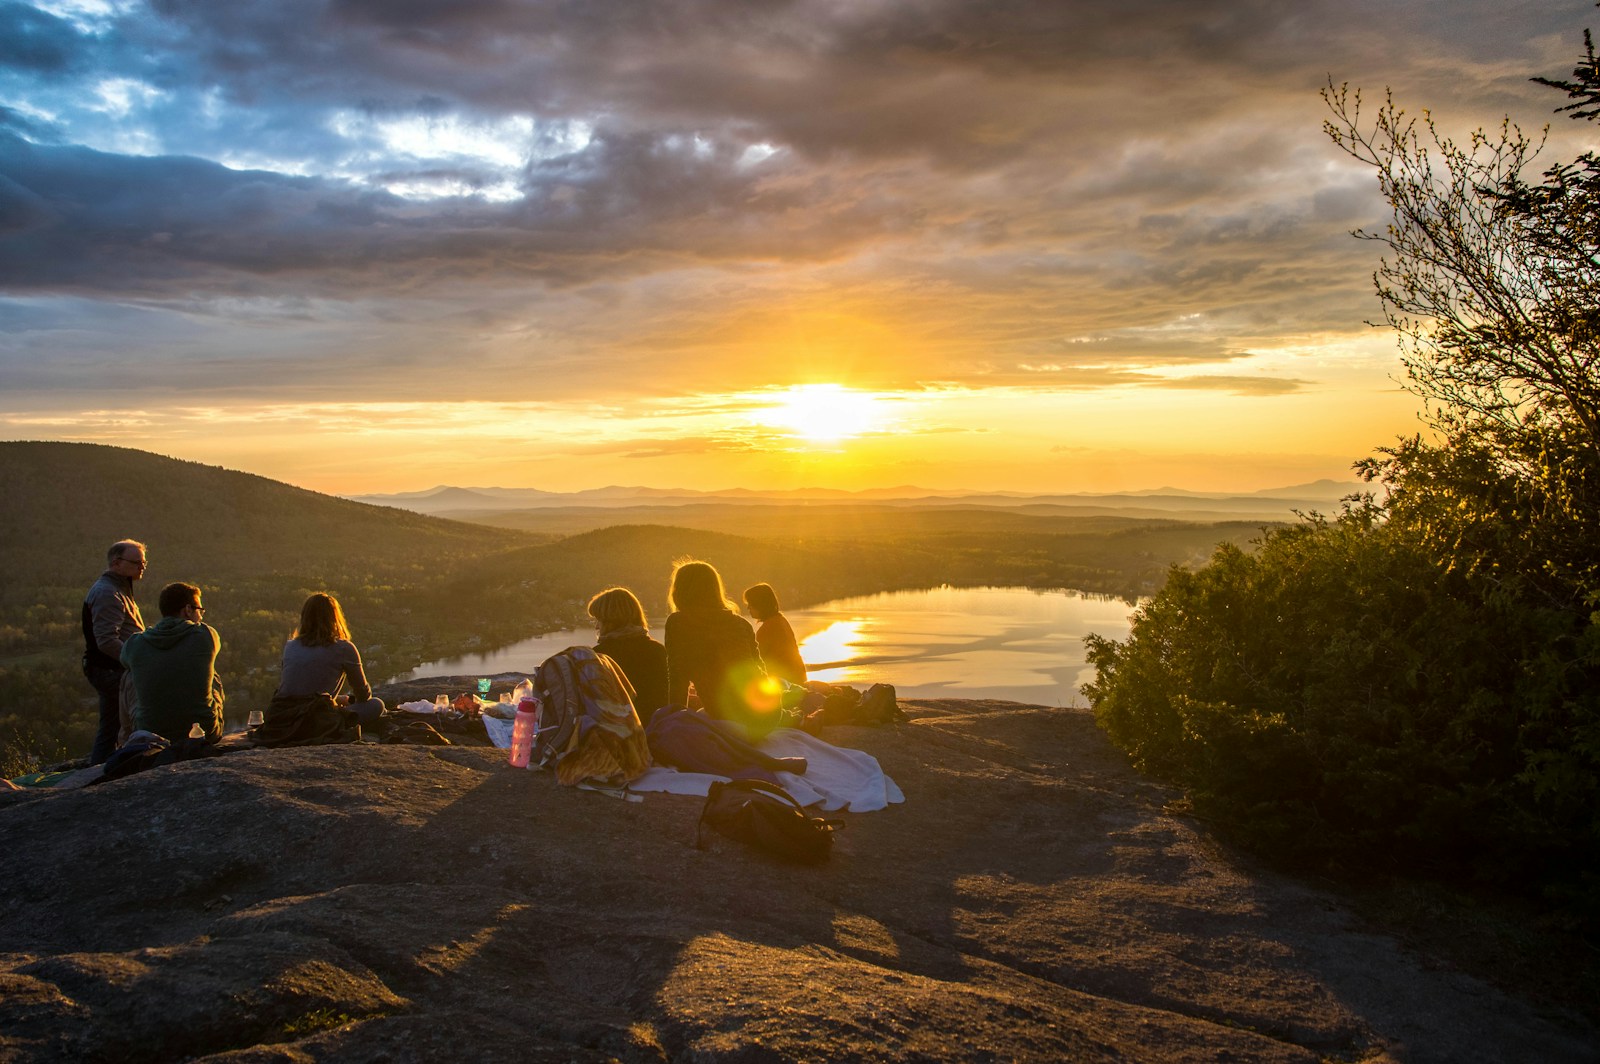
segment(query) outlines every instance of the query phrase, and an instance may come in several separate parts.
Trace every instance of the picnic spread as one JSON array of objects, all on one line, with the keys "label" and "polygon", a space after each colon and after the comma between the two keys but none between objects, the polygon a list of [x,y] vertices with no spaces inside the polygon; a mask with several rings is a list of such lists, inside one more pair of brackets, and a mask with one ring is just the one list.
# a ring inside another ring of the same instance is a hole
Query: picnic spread
[{"label": "picnic spread", "polygon": [[487,746],[508,751],[511,770],[551,771],[560,784],[637,802],[649,793],[708,797],[701,823],[780,857],[803,861],[826,859],[828,835],[843,822],[812,816],[809,811],[867,813],[905,801],[904,794],[869,753],[831,744],[816,734],[826,723],[888,724],[900,718],[892,687],[875,684],[865,698],[853,688],[812,682],[804,689],[791,685],[779,716],[757,728],[678,705],[656,708],[645,727],[631,702],[632,688],[609,659],[584,646],[554,654],[511,690],[491,699],[489,679],[478,681],[478,691],[405,701],[365,725],[331,696],[277,697],[248,731],[229,732],[218,743],[191,736],[175,740],[139,731],[105,764],[86,768],[63,766],[7,781],[13,788],[67,790],[100,785],[140,771],[185,760],[259,748],[355,743]]}]

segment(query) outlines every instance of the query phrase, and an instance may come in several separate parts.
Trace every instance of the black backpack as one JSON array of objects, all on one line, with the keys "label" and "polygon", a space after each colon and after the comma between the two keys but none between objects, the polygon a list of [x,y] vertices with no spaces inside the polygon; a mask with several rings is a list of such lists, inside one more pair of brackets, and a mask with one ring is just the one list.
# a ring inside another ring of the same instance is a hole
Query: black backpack
[{"label": "black backpack", "polygon": [[843,826],[843,821],[808,816],[798,802],[781,787],[761,780],[740,778],[712,783],[696,832],[696,848],[704,848],[703,831],[707,824],[723,835],[752,846],[778,858],[798,863],[821,863],[830,855],[833,831]]}]

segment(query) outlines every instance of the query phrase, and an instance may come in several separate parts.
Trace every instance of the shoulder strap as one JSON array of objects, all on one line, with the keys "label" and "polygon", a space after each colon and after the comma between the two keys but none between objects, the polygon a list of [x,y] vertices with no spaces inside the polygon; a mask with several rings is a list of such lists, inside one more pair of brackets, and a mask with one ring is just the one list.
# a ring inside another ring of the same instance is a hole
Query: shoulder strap
[{"label": "shoulder strap", "polygon": [[821,830],[830,833],[845,827],[845,821],[832,818],[815,817],[807,814],[803,807],[783,788],[759,779],[735,778],[725,781],[718,780],[712,782],[695,831],[695,845],[697,849],[705,849],[704,836],[707,814],[719,793],[725,790],[743,791],[769,795],[782,800],[797,811],[808,824],[815,825]]},{"label": "shoulder strap", "polygon": [[738,790],[745,790],[769,794],[784,800],[809,820],[818,820],[835,829],[843,827],[846,822],[841,819],[822,817],[811,814],[782,787],[759,779],[757,778],[732,778],[725,783],[717,782],[712,785]]},{"label": "shoulder strap", "polygon": [[724,780],[714,780],[708,790],[707,798],[696,826],[695,845],[697,849],[704,849],[703,835],[706,823],[706,816],[720,793],[726,790],[763,792],[782,799],[804,816],[804,809],[784,789],[760,780],[743,778]]},{"label": "shoulder strap", "polygon": [[759,779],[751,778],[735,778],[722,785],[726,788],[754,791],[768,794],[783,800],[803,814],[805,808],[782,787]]}]

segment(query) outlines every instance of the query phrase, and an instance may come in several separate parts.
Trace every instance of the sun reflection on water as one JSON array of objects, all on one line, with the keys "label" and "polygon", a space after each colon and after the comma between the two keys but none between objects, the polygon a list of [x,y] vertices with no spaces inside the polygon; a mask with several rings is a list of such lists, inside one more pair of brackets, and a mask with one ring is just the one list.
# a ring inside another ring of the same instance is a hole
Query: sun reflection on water
[{"label": "sun reflection on water", "polygon": [[[802,660],[806,662],[808,678],[828,682],[845,682],[849,669],[849,664],[859,657],[864,638],[865,618],[855,617],[833,621],[824,628],[801,639],[799,645]],[[821,669],[816,666],[834,666]]]},{"label": "sun reflection on water", "polygon": [[[966,588],[942,587],[857,597],[786,611],[812,679],[864,688],[878,682],[893,683],[902,698],[991,698],[1045,705],[1083,705],[1080,685],[1095,675],[1086,659],[1084,636],[1091,632],[1115,639],[1128,637],[1130,603],[1103,596],[1004,587]],[[509,671],[527,674],[549,655],[593,639],[592,629],[548,633],[487,654],[420,665],[415,676],[488,675]]]}]

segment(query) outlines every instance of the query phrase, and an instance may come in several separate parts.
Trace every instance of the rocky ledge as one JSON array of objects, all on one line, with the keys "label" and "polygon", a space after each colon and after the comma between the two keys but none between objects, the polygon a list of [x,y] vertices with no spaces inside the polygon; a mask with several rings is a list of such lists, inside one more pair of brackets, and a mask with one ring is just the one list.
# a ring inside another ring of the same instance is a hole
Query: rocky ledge
[{"label": "rocky ledge", "polygon": [[906,793],[905,804],[848,819],[829,864],[808,869],[779,865],[718,839],[705,851],[692,846],[701,799],[654,794],[637,804],[557,787],[548,775],[511,769],[485,748],[362,746],[243,751],[77,791],[0,795],[0,1061],[19,1061],[1038,1060],[1058,1061],[1595,1060],[1597,1031],[1580,1017],[1543,1015],[1485,983],[1431,963],[1360,923],[1329,894],[1251,866],[1167,808],[1174,794],[1133,774],[1082,712],[983,702],[908,701],[908,722],[883,729],[829,729],[827,739],[873,753]]}]

